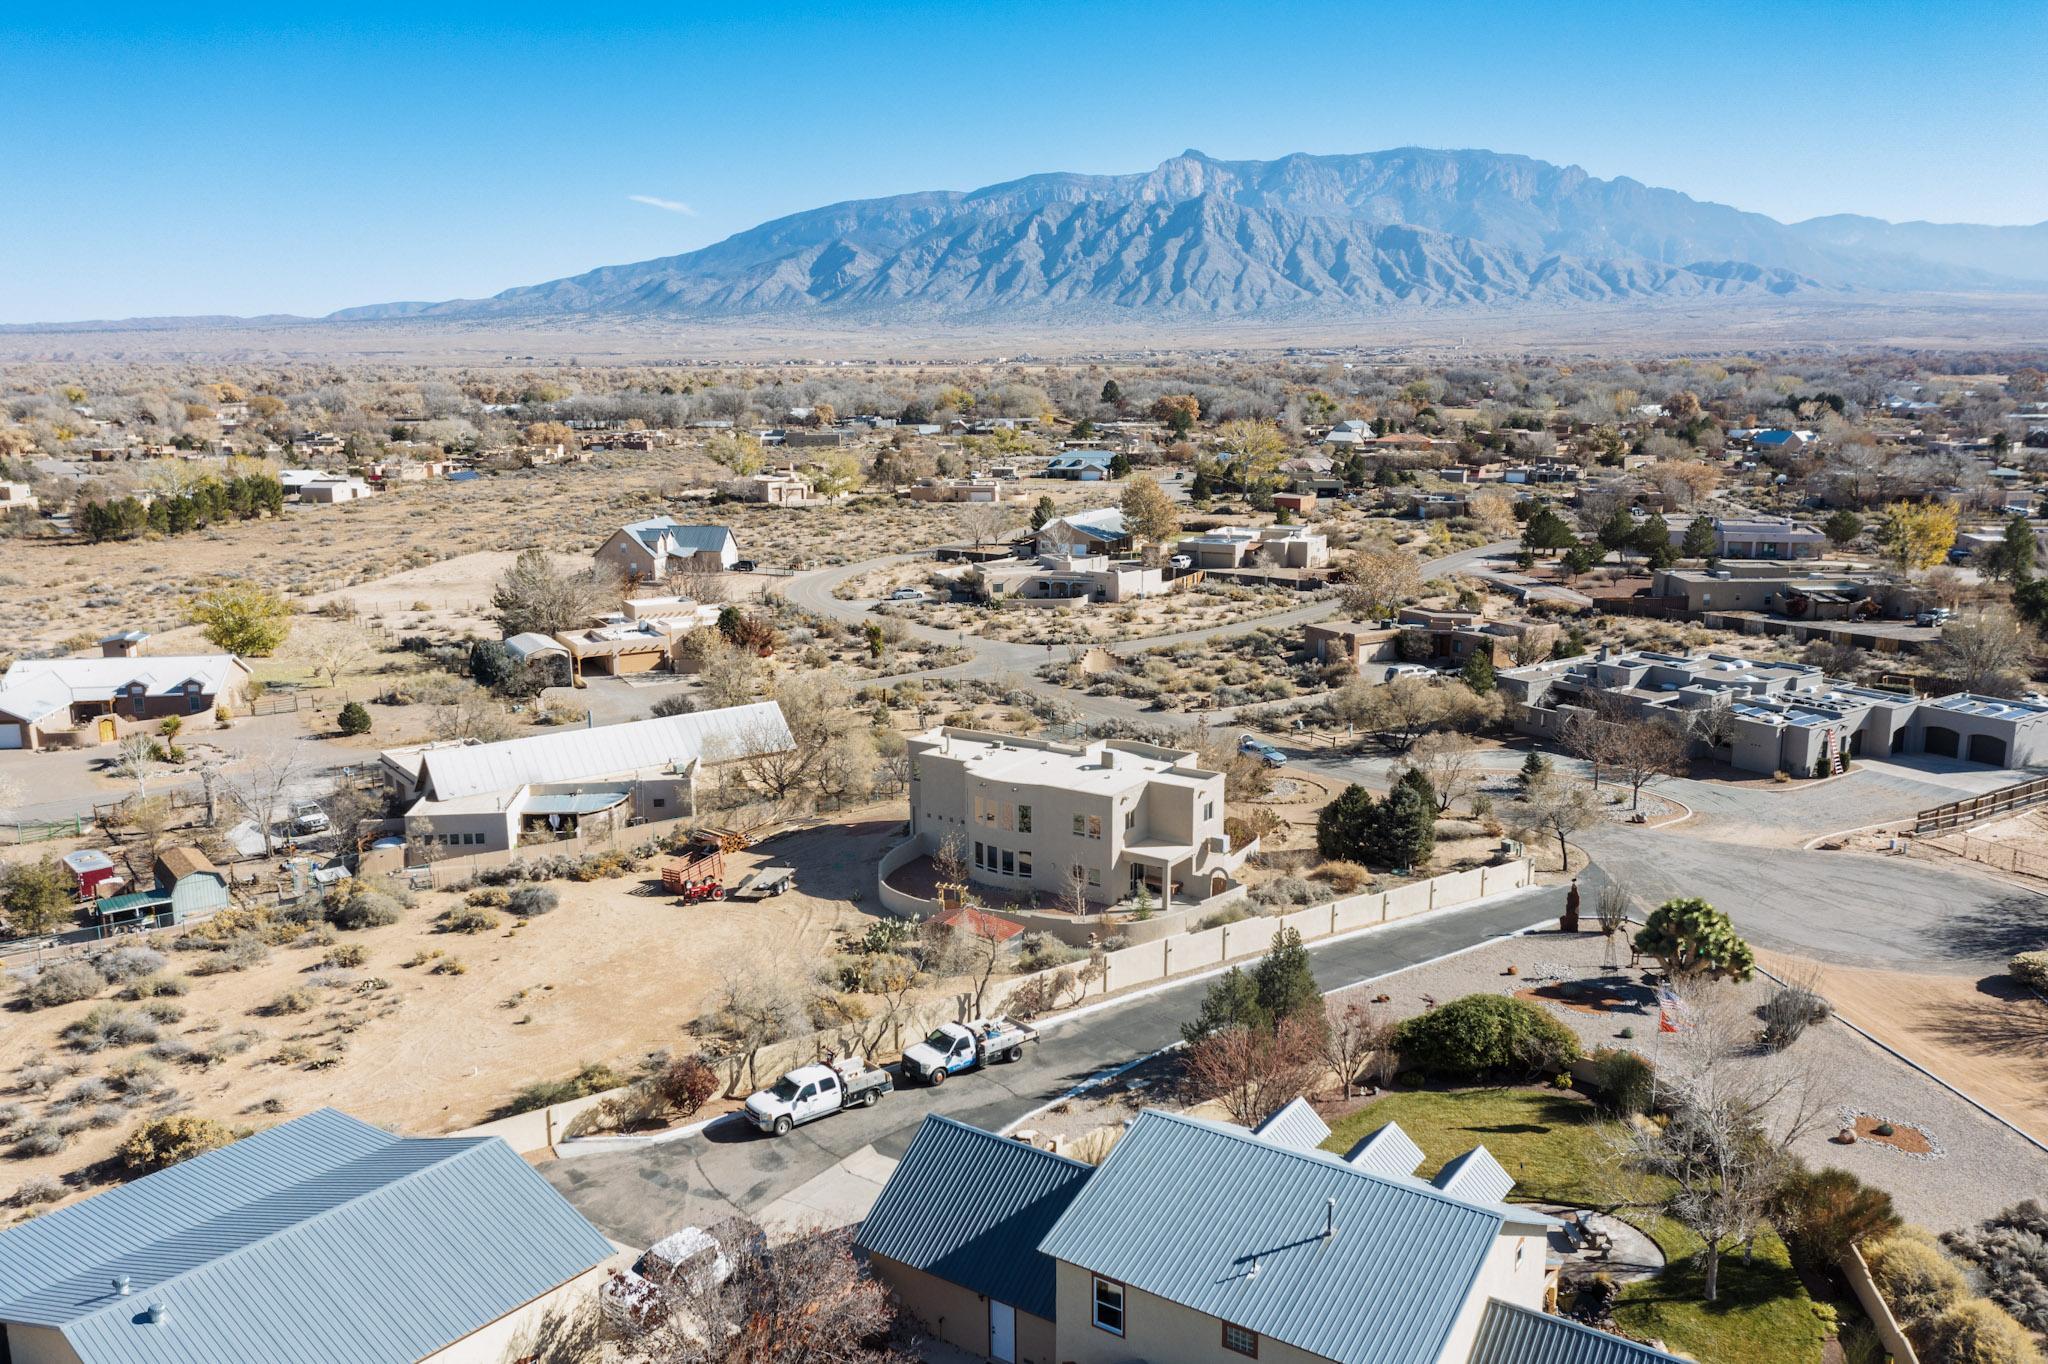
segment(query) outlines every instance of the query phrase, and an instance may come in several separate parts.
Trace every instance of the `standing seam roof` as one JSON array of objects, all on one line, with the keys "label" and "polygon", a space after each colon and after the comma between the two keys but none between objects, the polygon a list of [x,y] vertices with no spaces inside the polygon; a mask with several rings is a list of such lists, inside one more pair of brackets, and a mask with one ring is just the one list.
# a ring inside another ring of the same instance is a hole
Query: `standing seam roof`
[{"label": "standing seam roof", "polygon": [[1055,1265],[1037,1246],[1094,1172],[1090,1166],[939,1115],[928,1115],[861,1228],[855,1244],[872,1254],[893,1260],[1049,1321],[1055,1317]]},{"label": "standing seam roof", "polygon": [[[611,1245],[503,1143],[495,1139],[402,1139],[326,1109],[0,1234],[0,1320],[58,1328],[87,1364],[411,1364],[552,1290],[610,1257]],[[163,1322],[147,1323],[141,1313],[154,1302],[167,1307]],[[131,1279],[131,1295],[117,1295],[111,1283],[122,1274]]]},{"label": "standing seam roof", "polygon": [[793,742],[778,703],[767,701],[717,710],[525,737],[494,743],[431,749],[420,755],[426,794],[433,800],[446,801],[538,783],[610,776],[672,763],[681,764],[708,758],[715,761],[788,746]]},{"label": "standing seam roof", "polygon": [[1561,1318],[1493,1299],[1488,1302],[1468,1364],[1678,1364],[1676,1356]]},{"label": "standing seam roof", "polygon": [[[1504,1223],[1501,1213],[1457,1201],[1417,1181],[1395,1182],[1360,1170],[1326,1153],[1301,1152],[1263,1140],[1242,1129],[1149,1109],[1141,1112],[1039,1247],[1045,1254],[1328,1359],[1375,1364],[1435,1364]],[[1326,1199],[1335,1198],[1335,1235],[1324,1237]]]}]

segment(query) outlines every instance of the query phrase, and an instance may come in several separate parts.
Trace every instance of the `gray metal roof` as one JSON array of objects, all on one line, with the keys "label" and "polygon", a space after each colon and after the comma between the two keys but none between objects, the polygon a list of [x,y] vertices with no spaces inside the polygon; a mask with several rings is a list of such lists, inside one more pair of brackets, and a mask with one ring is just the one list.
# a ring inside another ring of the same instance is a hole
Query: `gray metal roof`
[{"label": "gray metal roof", "polygon": [[[402,1139],[331,1109],[324,1109],[0,1233],[0,1321],[57,1328],[84,1364],[412,1364],[605,1261],[613,1248],[536,1173],[499,1139]],[[165,1308],[161,1321],[145,1320],[155,1303]],[[121,1275],[129,1279],[128,1296],[113,1289]]]},{"label": "gray metal roof", "polygon": [[721,552],[728,543],[736,545],[736,536],[727,526],[685,525],[665,516],[630,524],[622,529],[651,549],[658,549],[665,538],[670,553]]},{"label": "gray metal roof", "polygon": [[767,701],[736,707],[585,729],[572,729],[492,743],[428,749],[418,755],[426,778],[420,786],[432,800],[451,800],[538,783],[599,778],[705,759],[716,761],[789,747],[793,743],[778,703]]},{"label": "gray metal roof", "polygon": [[1331,1131],[1305,1099],[1297,1097],[1267,1116],[1253,1130],[1254,1134],[1266,1140],[1298,1150],[1315,1150],[1330,1137]]},{"label": "gray metal roof", "polygon": [[1092,1173],[1092,1167],[939,1115],[927,1116],[861,1228],[855,1243],[870,1253],[904,1264],[1049,1321],[1055,1317],[1054,1261],[1037,1251],[1038,1243]]},{"label": "gray metal roof", "polygon": [[1343,1157],[1347,1162],[1366,1172],[1391,1177],[1409,1176],[1425,1161],[1424,1151],[1395,1123],[1389,1122],[1362,1137]]},{"label": "gray metal roof", "polygon": [[1468,1364],[1678,1364],[1676,1356],[1561,1318],[1493,1299],[1488,1302]]},{"label": "gray metal roof", "polygon": [[1500,1202],[1512,1191],[1515,1181],[1483,1145],[1472,1149],[1446,1163],[1432,1182],[1434,1186],[1455,1197],[1480,1202]]},{"label": "gray metal roof", "polygon": [[[1500,1213],[1452,1199],[1417,1181],[1394,1181],[1364,1172],[1327,1153],[1297,1151],[1262,1140],[1244,1129],[1150,1109],[1141,1112],[1039,1247],[1053,1257],[1328,1359],[1376,1364],[1435,1364],[1504,1223]],[[1335,1235],[1324,1236],[1329,1199],[1334,1199]]]}]

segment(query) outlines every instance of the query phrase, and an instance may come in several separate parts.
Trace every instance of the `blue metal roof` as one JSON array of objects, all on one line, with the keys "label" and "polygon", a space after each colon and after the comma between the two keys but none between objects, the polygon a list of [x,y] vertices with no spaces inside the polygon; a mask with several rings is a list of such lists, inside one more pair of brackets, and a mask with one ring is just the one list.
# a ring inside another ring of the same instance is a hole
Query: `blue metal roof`
[{"label": "blue metal roof", "polygon": [[[305,1364],[412,1364],[607,1260],[613,1247],[499,1139],[402,1139],[331,1109],[324,1109],[0,1233],[0,1321],[59,1329],[84,1364]],[[146,1308],[163,1305],[162,1320],[147,1321]],[[126,1276],[128,1296],[113,1287]]]},{"label": "blue metal roof", "polygon": [[628,799],[631,794],[623,789],[567,793],[544,793],[531,796],[520,809],[522,813],[531,815],[564,814],[580,815],[600,812],[611,808]]},{"label": "blue metal roof", "polygon": [[1298,1097],[1267,1116],[1253,1130],[1254,1134],[1266,1140],[1298,1150],[1314,1150],[1331,1137],[1331,1131],[1305,1099]]},{"label": "blue metal roof", "polygon": [[1036,1248],[1050,1226],[1066,1209],[1092,1173],[1092,1167],[939,1115],[928,1115],[862,1226],[855,1244],[872,1254],[915,1268],[1048,1321],[1055,1317],[1055,1265]]},{"label": "blue metal roof", "polygon": [[[1301,1152],[1260,1139],[1243,1129],[1149,1109],[1141,1113],[1039,1246],[1050,1256],[1328,1359],[1376,1364],[1435,1364],[1503,1226],[1501,1213],[1452,1199],[1417,1181],[1395,1181],[1364,1172],[1325,1152]],[[1327,1200],[1334,1200],[1334,1235],[1325,1236]]]},{"label": "blue metal roof", "polygon": [[1677,1364],[1676,1356],[1561,1318],[1493,1299],[1488,1302],[1468,1364]]}]

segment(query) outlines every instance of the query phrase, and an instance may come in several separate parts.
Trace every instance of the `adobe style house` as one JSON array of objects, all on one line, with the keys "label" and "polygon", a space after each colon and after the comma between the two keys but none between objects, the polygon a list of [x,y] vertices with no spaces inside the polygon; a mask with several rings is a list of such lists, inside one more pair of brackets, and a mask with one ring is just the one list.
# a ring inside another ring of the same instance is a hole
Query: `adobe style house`
[{"label": "adobe style house", "polygon": [[1017,894],[1036,893],[1058,899],[1083,884],[1091,901],[1112,903],[1143,888],[1163,908],[1211,899],[1236,889],[1234,873],[1258,843],[1233,849],[1225,828],[1224,776],[1194,766],[1195,753],[1118,739],[1077,745],[943,726],[910,739],[910,833],[927,853],[956,841],[973,883]]},{"label": "adobe style house", "polygon": [[677,573],[688,571],[729,571],[740,558],[736,537],[727,526],[685,525],[665,516],[629,524],[613,534],[595,553],[595,563],[601,568],[616,572],[631,582],[660,582]]},{"label": "adobe style house", "polygon": [[[1825,534],[1812,525],[1789,518],[1728,518],[1714,517],[1715,556],[1722,559],[1775,560],[1816,559],[1826,552],[1829,542]],[[1695,516],[1682,513],[1666,513],[1664,519],[1670,531],[1673,549],[1679,548]]]},{"label": "adobe style house", "polygon": [[19,510],[36,511],[40,502],[29,484],[22,482],[0,481],[0,515]]},{"label": "adobe style house", "polygon": [[957,576],[962,588],[984,601],[1014,600],[1056,602],[1077,601],[1116,602],[1162,595],[1172,589],[1165,569],[1129,559],[1115,559],[1105,555],[1046,554],[1027,564],[981,564]]},{"label": "adobe style house", "polygon": [[633,821],[666,822],[693,814],[696,786],[705,767],[788,748],[793,742],[778,703],[770,701],[717,710],[530,736],[488,744],[440,743],[389,750],[379,756],[386,794],[394,804],[403,805],[407,843],[456,855],[505,851],[530,844],[609,836]]},{"label": "adobe style house", "polygon": [[601,1282],[615,1249],[500,1138],[400,1138],[328,1107],[0,1232],[0,1358],[18,1364],[349,1360],[351,1364],[496,1364],[550,1312],[573,1308]]},{"label": "adobe style house", "polygon": [[1133,1360],[1231,1364],[1247,1359],[1299,1364],[1671,1364],[1674,1356],[1547,1315],[1549,1235],[1564,1224],[1532,1208],[1504,1202],[1515,1182],[1482,1146],[1457,1157],[1428,1182],[1413,1174],[1424,1154],[1397,1126],[1382,1126],[1342,1155],[1320,1149],[1331,1131],[1298,1099],[1253,1129],[1152,1109],[1140,1111],[1096,1168],[936,1115],[927,1117],[857,1234],[855,1245],[928,1331],[968,1354],[1013,1364],[1126,1364]]},{"label": "adobe style house", "polygon": [[1729,654],[1674,655],[1648,651],[1612,654],[1604,651],[1502,671],[1497,675],[1512,724],[1524,733],[1556,737],[1575,714],[1598,702],[1664,720],[1692,740],[1696,751],[1746,771],[1807,776],[1839,770],[1840,761],[1858,756],[1921,754],[2008,768],[2024,767],[2048,758],[2048,704],[1962,694],[1932,698],[1833,681],[1812,664],[1761,662]]},{"label": "adobe style house", "polygon": [[768,505],[801,505],[811,500],[814,494],[811,482],[792,467],[758,473],[719,484],[720,491],[738,500]]},{"label": "adobe style house", "polygon": [[0,749],[35,749],[110,744],[142,728],[154,732],[165,718],[177,717],[186,728],[212,728],[218,706],[237,707],[246,704],[250,670],[234,655],[141,655],[134,652],[144,637],[132,632],[102,641],[103,657],[20,660],[0,676]]},{"label": "adobe style house", "polygon": [[980,478],[923,478],[912,485],[902,494],[910,500],[934,503],[997,503],[1004,499],[1002,479],[994,477]]},{"label": "adobe style house", "polygon": [[683,646],[695,630],[715,624],[721,608],[680,597],[628,598],[620,611],[598,618],[585,628],[558,632],[554,636],[516,637],[505,642],[510,649],[521,639],[522,657],[531,657],[547,645],[569,657],[571,680],[593,674],[619,676],[658,670],[679,671],[683,669]]}]

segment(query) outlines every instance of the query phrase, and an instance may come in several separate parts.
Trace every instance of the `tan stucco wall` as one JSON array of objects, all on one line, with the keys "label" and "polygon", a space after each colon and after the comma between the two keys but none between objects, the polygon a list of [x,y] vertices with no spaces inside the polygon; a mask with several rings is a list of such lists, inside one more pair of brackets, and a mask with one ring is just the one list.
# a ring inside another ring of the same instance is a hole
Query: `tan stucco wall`
[{"label": "tan stucco wall", "polygon": [[[1126,1333],[1120,1338],[1095,1327],[1092,1320],[1092,1274],[1062,1261],[1057,1270],[1057,1351],[1062,1364],[1128,1364],[1134,1360],[1172,1361],[1176,1364],[1244,1364],[1246,1356],[1222,1348],[1220,1320],[1127,1286],[1126,1291]],[[1326,1364],[1326,1359],[1269,1338],[1261,1338],[1257,1357],[1261,1364]]]},{"label": "tan stucco wall", "polygon": [[[976,1356],[987,1355],[990,1344],[987,1299],[981,1295],[885,1257],[874,1256],[869,1259],[874,1271],[897,1295],[907,1312],[936,1337]],[[1020,1311],[1015,1314],[1016,1364],[1055,1364],[1055,1330],[1051,1322]]]},{"label": "tan stucco wall", "polygon": [[526,1356],[532,1333],[551,1310],[571,1310],[597,1289],[610,1265],[628,1263],[631,1257],[620,1254],[490,1324],[424,1358],[420,1364],[504,1364]]},{"label": "tan stucco wall", "polygon": [[79,1357],[61,1333],[52,1328],[11,1325],[4,1328],[13,1364],[80,1364]]},{"label": "tan stucco wall", "polygon": [[1480,1272],[1478,1279],[1438,1358],[1439,1364],[1464,1364],[1472,1350],[1487,1301],[1493,1298],[1534,1310],[1542,1310],[1545,1284],[1546,1248],[1544,1236],[1534,1233],[1516,1234],[1510,1228],[1498,1237]]}]

